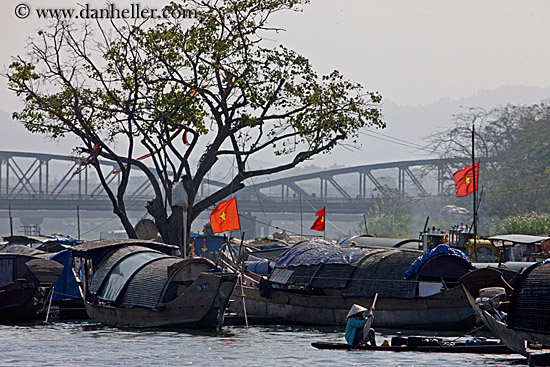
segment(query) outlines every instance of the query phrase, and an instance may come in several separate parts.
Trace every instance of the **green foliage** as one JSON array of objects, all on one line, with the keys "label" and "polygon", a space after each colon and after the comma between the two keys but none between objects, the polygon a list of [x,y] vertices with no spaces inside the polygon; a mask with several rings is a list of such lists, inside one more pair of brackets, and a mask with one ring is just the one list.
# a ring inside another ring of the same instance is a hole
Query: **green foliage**
[{"label": "green foliage", "polygon": [[[456,117],[455,127],[432,136],[432,141],[444,158],[471,158],[471,138],[472,126],[475,122],[476,130],[475,142],[476,157],[480,162],[479,188],[483,188],[482,207],[486,215],[497,219],[527,213],[532,211],[545,212],[550,205],[550,186],[547,179],[550,168],[550,142],[550,106],[543,104],[528,106],[509,106],[493,109],[488,111],[476,109]],[[454,185],[449,185],[449,193],[454,193]],[[455,165],[454,170],[462,169],[465,165]]]},{"label": "green foliage", "polygon": [[499,222],[497,224],[494,230],[494,234],[504,235],[505,234],[520,234],[540,236],[548,236],[550,233],[550,213],[531,212],[530,212],[505,218]]},{"label": "green foliage", "polygon": [[[395,196],[391,198],[376,198],[374,206],[368,210],[367,215],[368,234],[378,237],[401,238],[418,238],[419,234],[423,229],[426,222],[426,218],[429,217],[428,226],[445,231],[454,225],[465,221],[466,217],[462,215],[455,215],[446,213],[443,208],[447,202],[446,198],[435,197],[425,198],[412,198]],[[366,230],[362,222],[355,234],[365,234]]]},{"label": "green foliage", "polygon": [[500,163],[497,169],[492,171],[488,182],[490,186],[487,197],[487,201],[490,212],[493,216],[515,215],[532,211],[543,212],[550,206],[550,186],[547,181],[550,170],[550,108],[543,106],[536,106],[530,110],[528,115],[525,115],[515,132],[509,147],[499,158]]},{"label": "green foliage", "polygon": [[414,231],[411,225],[412,221],[412,215],[409,213],[399,212],[401,213],[384,213],[376,216],[369,220],[369,233],[376,237],[399,238],[408,238],[412,237],[415,238]]},{"label": "green foliage", "polygon": [[[418,232],[414,226],[414,222],[413,211],[416,204],[414,199],[406,198],[401,198],[396,191],[395,196],[374,198],[374,205],[370,207],[366,214],[368,229],[368,234],[377,237],[400,238],[417,238]],[[359,229],[359,234],[366,234],[363,222]]]}]

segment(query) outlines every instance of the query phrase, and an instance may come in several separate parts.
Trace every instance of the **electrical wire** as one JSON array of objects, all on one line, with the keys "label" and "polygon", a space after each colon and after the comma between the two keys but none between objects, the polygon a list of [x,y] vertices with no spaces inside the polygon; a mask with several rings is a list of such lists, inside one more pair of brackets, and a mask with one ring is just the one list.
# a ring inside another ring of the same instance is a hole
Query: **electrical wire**
[{"label": "electrical wire", "polygon": [[[435,153],[434,150],[418,144],[400,139],[388,136],[377,132],[369,131],[370,132],[359,131],[360,134],[371,137],[398,145],[404,146],[408,148],[425,151],[431,153]],[[374,134],[382,135],[383,136],[378,136]]]}]

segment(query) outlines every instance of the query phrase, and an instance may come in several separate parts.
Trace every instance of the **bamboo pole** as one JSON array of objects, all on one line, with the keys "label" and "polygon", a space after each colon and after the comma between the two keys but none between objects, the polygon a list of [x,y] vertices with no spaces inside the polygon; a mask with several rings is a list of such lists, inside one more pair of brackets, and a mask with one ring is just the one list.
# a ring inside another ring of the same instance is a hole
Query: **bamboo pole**
[{"label": "bamboo pole", "polygon": [[79,205],[77,205],[77,237],[80,242],[81,237],[80,220],[80,214]]},{"label": "bamboo pole", "polygon": [[[243,309],[245,321],[246,330],[248,331],[248,323],[246,307],[244,291],[243,285],[244,281],[244,257],[242,253],[242,250],[244,239],[245,232],[242,232],[241,237],[241,241],[239,251],[239,256],[238,260],[240,260],[241,269],[240,276],[241,300],[242,298]],[[239,264],[237,264],[237,269],[239,268]]]},{"label": "bamboo pole", "polygon": [[9,207],[9,216],[10,232],[10,236],[13,236],[13,219],[11,209],[11,204]]},{"label": "bamboo pole", "polygon": [[477,189],[476,184],[475,158],[475,122],[472,125],[472,161],[473,183],[473,228],[474,232],[473,241],[474,257],[476,262],[478,261],[477,254],[477,212],[476,193]]},{"label": "bamboo pole", "polygon": [[50,298],[47,311],[45,322],[47,323],[48,322],[51,306],[52,300],[53,298],[54,288],[53,285],[49,293]]}]

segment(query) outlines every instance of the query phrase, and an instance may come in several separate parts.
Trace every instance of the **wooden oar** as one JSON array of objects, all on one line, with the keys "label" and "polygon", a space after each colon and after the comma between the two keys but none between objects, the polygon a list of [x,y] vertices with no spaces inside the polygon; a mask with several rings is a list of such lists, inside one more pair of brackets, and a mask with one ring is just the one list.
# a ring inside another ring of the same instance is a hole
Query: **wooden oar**
[{"label": "wooden oar", "polygon": [[[370,328],[372,324],[373,317],[371,316],[372,317],[368,317],[368,319],[364,326],[363,331],[363,341],[365,341],[368,335]],[[370,308],[370,313],[373,313],[377,301],[378,293],[376,293],[374,297],[373,302]]]}]

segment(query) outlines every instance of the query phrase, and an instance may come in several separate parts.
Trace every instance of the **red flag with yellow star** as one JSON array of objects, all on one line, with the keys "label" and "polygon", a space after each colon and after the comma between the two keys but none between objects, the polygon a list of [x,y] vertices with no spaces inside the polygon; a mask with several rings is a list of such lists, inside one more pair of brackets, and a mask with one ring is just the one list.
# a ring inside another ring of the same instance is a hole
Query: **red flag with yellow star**
[{"label": "red flag with yellow star", "polygon": [[325,206],[323,209],[319,210],[316,214],[318,217],[314,222],[311,228],[312,230],[321,231],[325,231]]},{"label": "red flag with yellow star", "polygon": [[[455,186],[457,190],[457,197],[461,197],[466,196],[474,192],[474,181],[473,183],[474,170],[472,164],[464,169],[458,171],[454,173],[453,178],[455,182]],[[477,192],[478,187],[479,167],[479,163],[475,163],[475,188]]]},{"label": "red flag with yellow star", "polygon": [[236,198],[233,198],[229,200],[221,203],[211,212],[210,221],[212,229],[214,233],[219,233],[223,232],[236,230],[240,229],[240,225],[237,207]]}]

